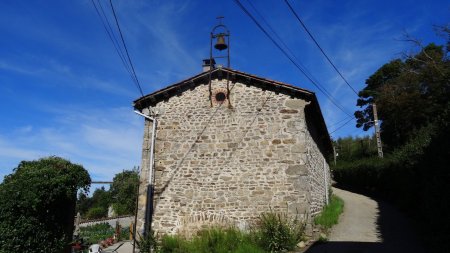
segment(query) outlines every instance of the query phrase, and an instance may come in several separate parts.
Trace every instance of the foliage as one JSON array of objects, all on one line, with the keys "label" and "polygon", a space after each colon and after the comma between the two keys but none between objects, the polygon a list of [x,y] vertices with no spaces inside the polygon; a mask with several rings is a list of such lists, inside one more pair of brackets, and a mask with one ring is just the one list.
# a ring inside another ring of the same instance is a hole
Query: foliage
[{"label": "foliage", "polygon": [[92,197],[87,197],[86,193],[80,193],[77,202],[77,211],[80,212],[81,216],[88,219],[95,219],[99,218],[106,217],[108,213],[108,208],[111,202],[111,195],[109,191],[104,189],[106,188],[102,187],[95,190]]},{"label": "foliage", "polygon": [[158,243],[156,239],[156,234],[152,232],[151,232],[144,236],[138,233],[138,239],[136,242],[138,248],[140,253],[145,253],[158,252]]},{"label": "foliage", "polygon": [[130,239],[130,227],[123,227],[122,229],[121,227],[120,233],[118,239],[119,241],[128,240]]},{"label": "foliage", "polygon": [[114,230],[112,226],[111,226],[107,223],[99,223],[101,224],[96,224],[89,226],[80,228],[80,237],[83,238],[85,243],[90,244],[95,244],[100,242],[101,241],[113,236],[114,234]]},{"label": "foliage", "polygon": [[171,236],[167,235],[162,237],[161,241],[161,245],[159,249],[159,253],[183,253],[187,252],[204,253],[208,253],[212,252],[219,253],[242,253],[246,252],[251,253],[261,253],[265,251],[256,244],[250,234],[244,233],[236,229],[230,228],[227,229],[213,228],[206,230],[200,231],[197,236],[196,236],[190,240],[187,240],[179,236]]},{"label": "foliage", "polygon": [[373,126],[373,114],[371,104],[375,102],[378,110],[378,116],[381,121],[382,140],[389,152],[404,144],[413,136],[415,131],[428,124],[438,115],[442,112],[442,106],[449,102],[450,90],[450,64],[445,47],[431,44],[425,47],[415,40],[411,40],[419,46],[420,50],[417,54],[409,55],[404,60],[396,59],[384,65],[365,81],[367,85],[360,93],[357,105],[363,109],[354,113],[357,120],[357,127],[362,127],[366,130]]},{"label": "foliage", "polygon": [[111,194],[113,207],[116,214],[119,215],[133,214],[135,210],[136,201],[137,197],[137,187],[139,183],[139,175],[137,169],[133,170],[127,170],[120,173],[116,174],[113,180],[113,184],[111,185],[110,194]]},{"label": "foliage", "polygon": [[189,240],[178,235],[166,235],[161,238],[159,245],[157,245],[154,234],[146,238],[141,238],[138,244],[141,251],[145,253],[153,249],[153,252],[168,253],[186,253],[190,252],[201,253],[251,253],[274,252],[283,252],[294,249],[299,241],[303,240],[303,236],[305,224],[297,219],[290,219],[284,214],[278,214],[272,212],[261,215],[257,224],[249,233],[243,232],[234,228],[212,228],[200,231],[194,237]]},{"label": "foliage", "polygon": [[[423,236],[429,244],[430,250],[438,252],[450,251],[449,235],[450,227],[450,213],[445,210],[450,210],[450,203],[446,200],[450,193],[450,189],[447,185],[450,180],[450,172],[447,167],[450,162],[450,134],[448,130],[450,126],[450,103],[442,107],[442,113],[432,122],[418,130],[408,142],[394,151],[383,159],[373,158],[364,159],[351,163],[340,163],[333,169],[334,179],[340,184],[381,196],[396,204],[411,215],[422,226]],[[444,210],[436,215],[437,210]]]},{"label": "foliage", "polygon": [[337,162],[346,161],[352,161],[364,158],[373,156],[377,154],[377,147],[376,140],[374,136],[370,137],[369,136],[361,137],[353,137],[349,136],[351,137],[339,138],[335,141],[334,140],[334,145],[338,154],[337,158]]},{"label": "foliage", "polygon": [[322,211],[319,216],[315,217],[314,221],[316,225],[320,225],[325,228],[328,229],[332,227],[334,225],[338,223],[338,220],[340,215],[343,211],[344,204],[343,200],[335,195],[332,195],[330,201],[330,202]]},{"label": "foliage", "polygon": [[257,240],[258,244],[265,250],[269,252],[281,252],[294,249],[296,247],[297,243],[301,241],[304,233],[305,224],[301,221],[296,218],[291,219],[285,214],[269,212],[270,213],[264,213],[260,216],[258,229],[255,233]]},{"label": "foliage", "polygon": [[93,204],[92,202],[92,198],[88,197],[87,193],[83,192],[79,192],[79,194],[77,200],[76,208],[76,212],[81,214],[83,216],[88,212],[89,208],[91,208]]},{"label": "foliage", "polygon": [[102,218],[106,216],[108,211],[106,208],[98,206],[99,207],[93,207],[89,209],[85,216],[86,218],[91,220],[92,219],[97,219]]},{"label": "foliage", "polygon": [[115,175],[111,187],[108,191],[103,187],[96,189],[91,197],[89,197],[84,193],[79,194],[77,202],[77,211],[80,212],[81,216],[91,219],[106,217],[108,213],[108,209],[111,204],[116,215],[124,215],[133,214],[135,208],[137,196],[137,187],[139,183],[139,174],[136,168],[132,170],[126,170]]},{"label": "foliage", "polygon": [[14,169],[12,174],[5,177],[4,182],[0,184],[0,252],[63,252],[68,249],[68,243],[72,240],[73,220],[75,213],[76,194],[79,189],[87,191],[91,181],[88,173],[81,165],[73,164],[68,161],[58,157],[50,157],[32,161],[23,161]]}]

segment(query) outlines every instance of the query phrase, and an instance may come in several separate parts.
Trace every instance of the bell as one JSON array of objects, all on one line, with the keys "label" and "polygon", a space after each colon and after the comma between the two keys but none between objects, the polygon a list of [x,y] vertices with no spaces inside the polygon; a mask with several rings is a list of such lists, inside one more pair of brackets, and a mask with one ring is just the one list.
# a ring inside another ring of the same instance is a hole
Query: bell
[{"label": "bell", "polygon": [[227,44],[225,42],[224,36],[220,34],[217,37],[217,42],[214,46],[217,50],[221,51],[228,48]]}]

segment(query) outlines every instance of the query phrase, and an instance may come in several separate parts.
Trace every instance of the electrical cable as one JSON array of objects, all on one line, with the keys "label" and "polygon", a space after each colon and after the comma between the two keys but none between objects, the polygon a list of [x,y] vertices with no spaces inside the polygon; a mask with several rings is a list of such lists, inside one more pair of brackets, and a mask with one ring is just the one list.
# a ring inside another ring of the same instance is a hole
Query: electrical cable
[{"label": "electrical cable", "polygon": [[246,0],[247,2],[253,9],[256,13],[262,20],[269,29],[278,40],[287,50],[292,56],[307,73],[316,83],[319,83],[319,81],[313,76],[311,72],[308,71],[308,70],[295,55],[293,52],[286,44],[276,32],[264,17],[252,3],[250,0]]},{"label": "electrical cable", "polygon": [[353,117],[351,118],[346,122],[328,134],[330,134],[330,135],[335,132],[339,130],[353,120],[357,118]]},{"label": "electrical cable", "polygon": [[[121,59],[124,66],[127,71],[134,82],[134,79],[130,69],[129,68],[122,53],[118,44],[118,43],[116,45],[115,41],[117,42],[115,39],[114,34],[111,34],[112,30],[108,30],[106,23],[107,23],[108,23],[109,28],[111,29],[111,28],[105,14],[103,11],[103,7],[102,9],[100,4],[99,6],[104,14],[103,18],[98,9],[98,8],[95,3],[94,0],[91,0],[92,3],[96,11],[109,38],[113,44],[117,53]],[[106,18],[106,22],[105,24],[105,17]]]},{"label": "electrical cable", "polygon": [[350,115],[349,117],[345,117],[345,118],[335,123],[334,123],[327,127],[329,127],[330,128],[340,124],[345,121],[351,118]]},{"label": "electrical cable", "polygon": [[144,95],[138,79],[132,62],[126,45],[121,29],[116,15],[112,1],[113,0],[109,0],[110,4],[114,17],[116,24],[118,28],[121,39],[127,56],[133,73],[137,82],[137,85],[140,92],[143,97]]},{"label": "electrical cable", "polygon": [[331,95],[327,92],[325,88],[321,87],[321,85],[317,83],[308,75],[307,74],[305,70],[300,67],[298,63],[293,60],[292,58],[272,37],[259,23],[253,16],[242,4],[239,0],[235,0],[235,2],[242,10],[248,16],[252,19],[252,20],[258,27],[275,45],[294,65],[308,80],[312,82],[313,85],[317,88],[338,108],[343,112],[349,116],[351,116],[351,114],[347,113],[342,106],[337,103]]},{"label": "electrical cable", "polygon": [[288,0],[284,0],[287,5],[296,18],[300,23],[302,27],[303,27],[310,37],[314,42],[328,61],[339,75],[344,81],[351,90],[358,96],[358,92],[353,88],[342,74],[328,56],[324,51],[317,41],[314,37],[301,19],[293,8],[289,3]]},{"label": "electrical cable", "polygon": [[[92,3],[96,11],[97,15],[98,15],[107,34],[115,49],[121,60],[124,67],[130,76],[133,82],[136,86],[140,92],[143,97],[143,94],[139,84],[137,78],[132,72],[130,66],[125,57],[119,42],[118,41],[111,26],[108,18],[105,13],[100,1],[98,0],[97,0],[98,4],[98,8],[97,6],[94,1],[95,0],[91,0]],[[101,10],[101,14],[99,10],[99,8]]]},{"label": "electrical cable", "polygon": [[133,82],[136,83],[136,81],[126,60],[123,52],[118,41],[117,40],[109,21],[105,13],[101,4],[100,0],[97,0],[99,8],[100,8],[102,14],[101,15],[96,5],[93,0],[92,1],[92,2],[107,34],[114,46],[117,53],[121,59],[122,62],[125,68],[129,74]]},{"label": "electrical cable", "polygon": [[99,6],[104,19],[105,20],[110,32],[111,36],[113,40],[113,45],[114,43],[116,48],[117,47],[120,54],[121,59],[125,62],[127,70],[130,74],[131,75],[134,82],[136,82],[136,80],[134,80],[134,76],[132,74],[129,64],[127,64],[125,56],[121,46],[120,45],[119,41],[117,40],[116,35],[114,32],[114,29],[112,28],[108,18],[103,8],[100,0],[97,0]]}]

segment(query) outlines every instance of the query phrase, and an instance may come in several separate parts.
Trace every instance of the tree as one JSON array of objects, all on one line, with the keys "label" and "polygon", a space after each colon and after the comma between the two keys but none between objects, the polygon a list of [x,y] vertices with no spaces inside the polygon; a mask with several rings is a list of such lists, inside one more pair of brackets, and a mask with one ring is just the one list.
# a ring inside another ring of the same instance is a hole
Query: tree
[{"label": "tree", "polygon": [[383,143],[391,150],[404,144],[412,137],[417,130],[431,122],[436,116],[442,113],[444,105],[449,101],[450,91],[450,63],[444,47],[433,44],[424,47],[417,43],[420,47],[420,52],[406,56],[404,60],[396,59],[384,65],[365,81],[367,85],[360,93],[356,104],[363,109],[355,112],[357,126],[367,130],[373,126],[373,120],[372,103],[376,103],[378,110],[378,116],[381,121],[381,127]]},{"label": "tree", "polygon": [[75,212],[76,194],[79,189],[87,191],[91,181],[88,172],[81,166],[58,157],[50,157],[32,161],[23,161],[14,169],[12,174],[5,177],[4,182],[0,184],[0,253],[19,252],[49,252],[53,253],[70,252],[69,242],[72,238]]},{"label": "tree", "polygon": [[85,215],[87,212],[92,206],[93,205],[92,200],[85,192],[80,192],[78,196],[76,207],[76,212],[78,212],[82,215]]},{"label": "tree", "polygon": [[374,136],[354,137],[350,136],[343,138],[338,138],[335,142],[334,140],[334,145],[338,154],[337,161],[339,162],[343,161],[350,162],[377,155],[377,147],[376,141]]},{"label": "tree", "polygon": [[111,203],[111,196],[110,191],[105,190],[105,189],[106,188],[102,187],[95,190],[92,197],[88,200],[85,200],[85,202],[90,202],[90,204],[89,208],[86,213],[86,218],[91,219],[95,219],[105,217],[107,217],[108,212],[108,208]]},{"label": "tree", "polygon": [[111,192],[113,208],[117,215],[133,214],[135,212],[135,208],[137,195],[137,187],[139,183],[139,175],[137,169],[133,170],[127,170],[117,174],[115,176],[113,179],[113,183],[110,190]]}]

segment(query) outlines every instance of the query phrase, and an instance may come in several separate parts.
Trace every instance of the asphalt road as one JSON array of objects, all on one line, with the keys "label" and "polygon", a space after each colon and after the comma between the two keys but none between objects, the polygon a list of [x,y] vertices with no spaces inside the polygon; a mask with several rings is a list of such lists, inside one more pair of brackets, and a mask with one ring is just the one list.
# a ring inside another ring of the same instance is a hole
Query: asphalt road
[{"label": "asphalt road", "polygon": [[366,196],[335,188],[334,187],[332,192],[344,200],[344,211],[340,218],[339,224],[334,227],[330,233],[328,242],[314,245],[305,252],[310,253],[366,253],[381,252],[385,253],[398,252],[406,252],[411,253],[426,252],[409,221],[405,216],[390,205],[382,201],[375,200]]}]

